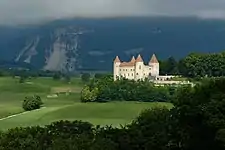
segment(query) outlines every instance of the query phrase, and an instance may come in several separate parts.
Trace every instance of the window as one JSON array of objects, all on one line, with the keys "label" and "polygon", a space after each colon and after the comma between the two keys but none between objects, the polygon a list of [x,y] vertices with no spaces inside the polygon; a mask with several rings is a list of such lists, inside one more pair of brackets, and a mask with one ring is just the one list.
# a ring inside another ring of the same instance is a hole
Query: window
[{"label": "window", "polygon": [[141,69],[141,66],[139,66],[139,69]]},{"label": "window", "polygon": [[120,70],[121,72],[121,69]]},{"label": "window", "polygon": [[132,69],[131,70],[132,72]]},{"label": "window", "polygon": [[129,77],[129,72],[128,75]]},{"label": "window", "polygon": [[127,72],[127,69],[126,70]]},{"label": "window", "polygon": [[132,75],[133,77],[133,72]]},{"label": "window", "polygon": [[139,73],[135,74],[138,75],[138,74]]}]

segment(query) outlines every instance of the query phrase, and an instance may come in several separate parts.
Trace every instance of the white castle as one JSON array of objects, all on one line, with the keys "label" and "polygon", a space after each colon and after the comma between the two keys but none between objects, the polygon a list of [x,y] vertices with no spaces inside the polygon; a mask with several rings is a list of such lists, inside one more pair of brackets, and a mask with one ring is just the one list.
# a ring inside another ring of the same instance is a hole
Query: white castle
[{"label": "white castle", "polygon": [[131,62],[122,62],[117,55],[114,61],[114,67],[113,65],[114,70],[113,72],[114,76],[114,80],[116,80],[121,77],[122,77],[133,80],[142,80],[146,78],[154,77],[158,77],[159,75],[159,63],[157,59],[155,54],[153,54],[148,64],[149,65],[145,65],[143,60],[140,54],[139,54],[137,58],[135,59],[134,55],[130,61]]}]

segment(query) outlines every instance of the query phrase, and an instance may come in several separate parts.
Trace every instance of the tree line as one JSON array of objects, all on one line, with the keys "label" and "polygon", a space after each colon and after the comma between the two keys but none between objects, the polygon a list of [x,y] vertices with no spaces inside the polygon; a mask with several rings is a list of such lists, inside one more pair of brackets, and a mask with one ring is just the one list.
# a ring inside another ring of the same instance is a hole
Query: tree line
[{"label": "tree line", "polygon": [[153,102],[169,102],[172,98],[175,93],[177,88],[174,86],[154,86],[153,82],[148,82],[140,80],[139,81],[129,80],[124,78],[119,80],[114,81],[113,77],[111,76],[106,76],[99,79],[93,78],[95,79],[90,80],[83,88],[81,92],[81,101],[84,102],[98,102],[119,101],[132,101]]},{"label": "tree line", "polygon": [[192,53],[183,58],[177,61],[174,57],[170,57],[166,60],[160,61],[160,74],[177,75],[181,75],[185,77],[193,78],[206,77],[215,77],[224,76],[225,74],[225,52],[220,52],[222,53],[196,53]]},{"label": "tree line", "polygon": [[174,105],[174,107],[170,109],[160,107],[143,111],[140,115],[129,124],[118,128],[110,126],[95,126],[87,122],[75,121],[59,121],[43,127],[38,126],[34,127],[20,128],[11,129],[7,131],[0,133],[0,150],[44,150],[42,149],[50,150],[103,150],[138,150],[142,149],[151,150],[195,150],[199,149],[210,150],[221,150],[225,149],[225,85],[225,78],[216,78],[214,79],[210,79],[199,84],[194,87],[183,87],[178,90],[172,101]]}]

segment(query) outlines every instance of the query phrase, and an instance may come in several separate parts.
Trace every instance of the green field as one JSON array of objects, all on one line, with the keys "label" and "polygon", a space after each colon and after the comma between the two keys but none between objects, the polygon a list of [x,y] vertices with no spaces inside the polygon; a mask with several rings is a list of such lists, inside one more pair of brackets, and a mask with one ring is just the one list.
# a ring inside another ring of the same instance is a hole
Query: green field
[{"label": "green field", "polygon": [[[50,123],[54,121],[63,120],[77,120],[88,121],[96,125],[112,125],[117,126],[123,124],[130,123],[142,110],[153,107],[160,106],[172,107],[172,104],[166,103],[151,103],[129,102],[96,103],[79,103],[80,92],[82,85],[81,81],[77,78],[73,78],[69,84],[64,81],[56,81],[51,78],[39,78],[27,80],[26,82],[21,84],[17,78],[14,79],[10,77],[2,77],[0,80],[0,118],[4,118],[3,119],[0,120],[0,129],[3,130],[15,127],[23,126],[40,125],[45,125]],[[22,106],[22,102],[25,96],[30,96],[34,94],[38,94],[42,99],[45,105],[41,109],[29,112],[23,112]],[[47,96],[54,93],[55,91],[69,88],[73,93],[70,95],[62,94],[55,98],[47,98]],[[20,114],[10,118],[5,118],[15,114]]]}]

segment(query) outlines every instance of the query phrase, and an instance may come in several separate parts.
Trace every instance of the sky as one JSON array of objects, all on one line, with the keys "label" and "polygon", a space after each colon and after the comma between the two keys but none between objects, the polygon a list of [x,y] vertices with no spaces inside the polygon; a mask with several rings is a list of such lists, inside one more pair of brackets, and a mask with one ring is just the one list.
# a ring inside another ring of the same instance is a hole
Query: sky
[{"label": "sky", "polygon": [[40,22],[46,20],[51,20],[72,17],[112,17],[135,16],[194,16],[202,18],[210,18],[225,19],[225,0],[0,0],[0,24],[16,24],[25,23]]}]

